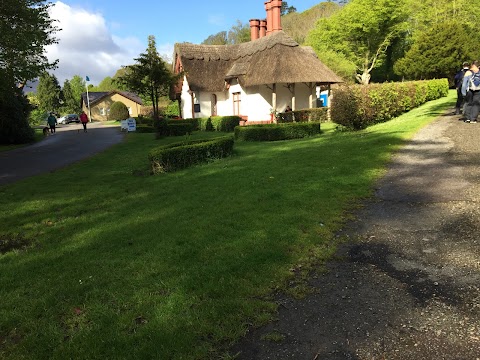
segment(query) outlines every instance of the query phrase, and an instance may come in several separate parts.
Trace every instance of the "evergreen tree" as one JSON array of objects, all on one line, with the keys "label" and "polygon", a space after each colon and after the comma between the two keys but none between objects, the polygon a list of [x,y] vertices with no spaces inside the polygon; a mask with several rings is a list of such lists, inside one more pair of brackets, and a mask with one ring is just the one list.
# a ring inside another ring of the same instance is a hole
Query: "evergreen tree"
[{"label": "evergreen tree", "polygon": [[47,72],[44,72],[40,77],[39,82],[37,88],[37,95],[39,102],[39,107],[42,111],[47,112],[58,112],[63,102],[63,98],[60,85],[55,75],[51,75]]},{"label": "evergreen tree", "polygon": [[64,101],[62,108],[63,112],[68,113],[78,113],[80,110],[80,99],[76,98],[70,83],[69,80],[65,80],[62,91],[63,95]]},{"label": "evergreen tree", "polygon": [[165,63],[158,53],[154,36],[150,35],[148,39],[148,47],[145,53],[140,54],[139,58],[135,59],[136,64],[125,67],[126,71],[123,76],[119,76],[117,81],[127,87],[129,90],[141,95],[149,97],[153,106],[154,118],[159,118],[159,102],[161,97],[167,95],[171,85],[176,79],[167,67]]}]

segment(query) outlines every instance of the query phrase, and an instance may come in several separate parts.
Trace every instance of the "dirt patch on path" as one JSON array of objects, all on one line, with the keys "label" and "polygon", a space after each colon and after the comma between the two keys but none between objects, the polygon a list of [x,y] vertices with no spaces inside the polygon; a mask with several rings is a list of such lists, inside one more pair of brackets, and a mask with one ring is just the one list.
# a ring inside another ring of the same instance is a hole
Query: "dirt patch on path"
[{"label": "dirt patch on path", "polygon": [[375,195],[357,214],[357,220],[348,224],[341,233],[351,238],[351,242],[341,247],[338,252],[339,260],[329,263],[327,272],[309,280],[316,292],[302,300],[295,300],[285,296],[279,299],[280,307],[277,321],[251,332],[232,349],[232,354],[239,353],[238,359],[403,359],[447,359],[480,360],[480,124],[468,124],[458,121],[458,116],[443,116],[417,134],[414,139],[395,156],[387,174],[378,184]]}]

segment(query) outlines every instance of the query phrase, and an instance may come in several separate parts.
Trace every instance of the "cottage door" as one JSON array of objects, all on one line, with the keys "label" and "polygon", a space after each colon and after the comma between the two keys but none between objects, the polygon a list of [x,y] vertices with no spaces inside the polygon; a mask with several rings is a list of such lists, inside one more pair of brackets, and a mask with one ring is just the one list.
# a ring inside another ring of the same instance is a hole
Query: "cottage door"
[{"label": "cottage door", "polygon": [[211,116],[216,116],[217,114],[217,98],[216,94],[212,94],[211,97]]},{"label": "cottage door", "polygon": [[233,95],[233,104],[234,108],[233,111],[234,115],[239,116],[240,116],[241,112],[240,107],[241,103],[240,92],[239,92],[231,94]]}]

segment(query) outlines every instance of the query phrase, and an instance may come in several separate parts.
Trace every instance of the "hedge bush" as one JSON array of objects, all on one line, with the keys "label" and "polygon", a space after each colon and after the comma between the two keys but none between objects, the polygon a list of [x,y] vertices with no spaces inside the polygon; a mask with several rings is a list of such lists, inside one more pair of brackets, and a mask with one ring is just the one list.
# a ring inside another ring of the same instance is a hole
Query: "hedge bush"
[{"label": "hedge bush", "polygon": [[329,121],[328,118],[328,109],[325,107],[322,108],[306,109],[287,112],[277,114],[277,123],[305,122],[325,122]]},{"label": "hedge bush", "polygon": [[155,133],[155,128],[152,126],[141,124],[137,124],[136,127],[136,132],[141,133]]},{"label": "hedge bush", "polygon": [[194,130],[194,125],[191,123],[171,123],[167,122],[168,126],[169,137],[170,136],[180,136],[184,135],[189,134]]},{"label": "hedge bush", "polygon": [[213,159],[223,158],[231,155],[233,151],[234,139],[230,136],[209,140],[201,140],[189,142],[184,142],[172,144],[152,149],[149,154],[149,159],[151,166],[151,172],[154,174],[173,171],[186,168],[193,165],[206,162]]},{"label": "hedge bush", "polygon": [[233,132],[236,126],[240,125],[241,118],[238,116],[214,116],[207,118],[197,118],[199,130],[206,131],[212,131]]},{"label": "hedge bush", "polygon": [[321,127],[319,122],[311,122],[307,123],[295,123],[273,124],[261,125],[239,126],[235,127],[235,140],[252,141],[275,141],[282,140],[297,139],[316,135],[321,133]]},{"label": "hedge bush", "polygon": [[434,80],[416,81],[397,83],[371,84],[367,86],[362,85],[346,86],[341,86],[335,90],[332,101],[331,112],[331,120],[336,123],[355,130],[362,129],[374,124],[387,121],[427,102],[442,97],[447,96],[449,88],[447,79],[438,79]]},{"label": "hedge bush", "polygon": [[123,103],[119,101],[116,101],[111,105],[109,114],[108,118],[111,120],[116,120],[118,121],[127,119],[130,116],[129,113],[127,106]]}]

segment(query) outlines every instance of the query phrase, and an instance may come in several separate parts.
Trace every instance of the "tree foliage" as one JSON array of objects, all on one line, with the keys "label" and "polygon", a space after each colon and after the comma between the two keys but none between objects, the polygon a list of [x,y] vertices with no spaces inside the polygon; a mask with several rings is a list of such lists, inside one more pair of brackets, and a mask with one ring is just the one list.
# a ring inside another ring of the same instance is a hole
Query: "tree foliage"
[{"label": "tree foliage", "polygon": [[361,83],[368,84],[370,80],[372,70],[379,66],[384,59],[385,52],[395,39],[404,36],[406,29],[406,21],[408,17],[406,0],[352,0],[339,11],[334,14],[329,18],[320,19],[316,27],[308,36],[307,43],[313,47],[320,56],[326,50],[333,50],[355,65],[357,69],[356,79]]},{"label": "tree foliage", "polygon": [[63,104],[61,108],[63,113],[78,113],[80,110],[80,98],[76,98],[69,80],[68,79],[63,82],[65,83],[64,84],[62,89],[63,99]]},{"label": "tree foliage", "polygon": [[47,112],[59,112],[63,99],[62,91],[56,76],[45,71],[39,78],[39,82],[37,88],[37,95],[39,102],[39,107],[42,111]]},{"label": "tree foliage", "polygon": [[322,18],[328,18],[340,9],[340,6],[333,2],[322,2],[303,12],[293,12],[282,16],[282,27],[285,32],[300,44],[303,44],[308,33],[315,28],[317,21]]},{"label": "tree foliage", "polygon": [[18,143],[31,141],[33,137],[33,131],[28,124],[28,118],[31,108],[27,99],[20,90],[28,80],[32,80],[39,76],[41,72],[55,67],[55,63],[50,63],[44,53],[44,47],[57,42],[53,36],[56,30],[49,17],[48,10],[51,4],[40,0],[1,0],[0,5],[0,143]]},{"label": "tree foliage", "polygon": [[282,16],[285,15],[296,12],[298,10],[293,6],[288,6],[288,4],[285,0],[284,2],[283,0],[281,10],[281,14]]},{"label": "tree foliage", "polygon": [[148,47],[145,53],[140,54],[139,58],[135,58],[136,64],[125,67],[125,75],[117,77],[117,81],[128,89],[140,95],[149,97],[152,103],[154,118],[158,118],[159,114],[159,102],[161,97],[168,94],[171,84],[177,79],[167,67],[167,65],[160,56],[156,48],[155,37],[151,35],[148,39]]},{"label": "tree foliage", "polygon": [[459,62],[463,62],[464,59],[475,59],[479,57],[480,53],[477,44],[471,41],[471,37],[472,29],[468,29],[465,25],[455,21],[449,20],[446,22],[435,24],[430,28],[418,34],[415,42],[402,59],[396,62],[394,68],[397,74],[409,79],[449,78],[458,70]]},{"label": "tree foliage", "polygon": [[221,31],[215,34],[211,35],[201,43],[204,45],[222,45],[237,44],[246,42],[250,41],[250,29],[249,24],[244,24],[239,20],[234,24],[229,31]]}]

